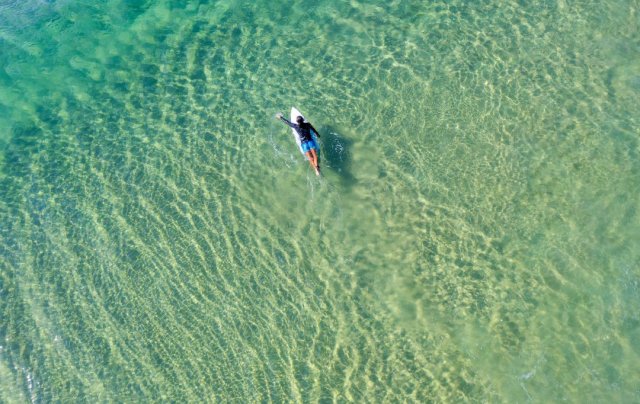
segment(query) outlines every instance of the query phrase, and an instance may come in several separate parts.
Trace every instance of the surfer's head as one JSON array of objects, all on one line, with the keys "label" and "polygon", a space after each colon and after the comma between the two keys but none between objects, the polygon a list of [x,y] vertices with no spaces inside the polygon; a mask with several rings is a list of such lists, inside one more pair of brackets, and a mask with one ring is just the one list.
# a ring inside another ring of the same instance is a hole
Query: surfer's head
[{"label": "surfer's head", "polygon": [[297,116],[296,121],[298,124],[302,124],[304,122],[304,118],[301,116]]}]

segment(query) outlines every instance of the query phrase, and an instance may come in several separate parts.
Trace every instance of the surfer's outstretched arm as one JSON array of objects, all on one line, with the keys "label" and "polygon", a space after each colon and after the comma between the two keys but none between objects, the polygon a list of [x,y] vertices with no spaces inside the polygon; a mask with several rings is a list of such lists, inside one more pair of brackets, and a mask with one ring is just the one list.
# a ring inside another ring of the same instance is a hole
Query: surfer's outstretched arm
[{"label": "surfer's outstretched arm", "polygon": [[297,126],[298,125],[294,124],[285,118],[283,116],[281,113],[277,113],[279,114],[276,114],[276,118],[279,119],[289,126],[295,129]]}]

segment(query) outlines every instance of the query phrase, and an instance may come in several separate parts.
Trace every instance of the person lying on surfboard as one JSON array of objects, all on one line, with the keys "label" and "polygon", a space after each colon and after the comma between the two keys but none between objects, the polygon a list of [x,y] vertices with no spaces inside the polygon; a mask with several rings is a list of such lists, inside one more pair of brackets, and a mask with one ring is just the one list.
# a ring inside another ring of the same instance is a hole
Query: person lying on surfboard
[{"label": "person lying on surfboard", "polygon": [[313,138],[311,131],[312,129],[319,138],[320,136],[319,132],[308,122],[305,122],[303,116],[299,116],[295,119],[297,123],[293,123],[285,118],[281,113],[276,114],[276,118],[281,120],[297,132],[301,140],[300,147],[307,157],[312,167],[315,169],[316,175],[320,175],[320,169],[318,159],[318,154],[319,147]]}]

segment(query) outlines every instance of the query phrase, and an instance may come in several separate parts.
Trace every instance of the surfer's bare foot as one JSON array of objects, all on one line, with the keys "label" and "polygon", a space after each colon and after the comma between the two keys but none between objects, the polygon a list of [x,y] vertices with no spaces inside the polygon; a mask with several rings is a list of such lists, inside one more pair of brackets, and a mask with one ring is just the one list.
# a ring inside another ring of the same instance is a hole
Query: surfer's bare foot
[{"label": "surfer's bare foot", "polygon": [[319,166],[316,166],[315,169],[316,175],[319,176],[320,176],[320,170]]}]

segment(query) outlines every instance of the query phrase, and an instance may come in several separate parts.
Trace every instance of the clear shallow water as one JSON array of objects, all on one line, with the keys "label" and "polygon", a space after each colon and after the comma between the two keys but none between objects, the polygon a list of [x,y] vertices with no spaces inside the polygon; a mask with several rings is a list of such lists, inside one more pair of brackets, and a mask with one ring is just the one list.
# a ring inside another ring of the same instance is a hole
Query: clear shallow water
[{"label": "clear shallow water", "polygon": [[[636,402],[640,400],[640,223],[638,216],[640,153],[637,101],[640,91],[640,47],[637,0],[582,4],[562,1],[530,6],[514,2],[289,2],[141,2],[89,2],[0,1],[0,218],[0,394],[4,402],[85,400],[342,401]],[[324,178],[318,181],[295,148],[288,129],[272,119],[276,111],[285,112],[296,104],[322,133]]]}]

